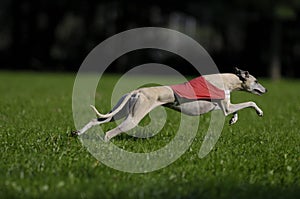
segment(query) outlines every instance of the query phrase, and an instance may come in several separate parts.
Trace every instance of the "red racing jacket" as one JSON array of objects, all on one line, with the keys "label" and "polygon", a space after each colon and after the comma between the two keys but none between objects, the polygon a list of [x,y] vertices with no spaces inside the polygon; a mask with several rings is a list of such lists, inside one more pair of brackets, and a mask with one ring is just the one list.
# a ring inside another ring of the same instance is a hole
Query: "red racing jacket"
[{"label": "red racing jacket", "polygon": [[180,98],[186,99],[185,101],[204,100],[221,100],[225,99],[225,94],[224,90],[218,88],[207,81],[206,81],[204,77],[200,76],[182,84],[172,85],[170,86],[174,93],[176,98],[179,103],[184,101],[182,100],[178,100],[178,96]]}]

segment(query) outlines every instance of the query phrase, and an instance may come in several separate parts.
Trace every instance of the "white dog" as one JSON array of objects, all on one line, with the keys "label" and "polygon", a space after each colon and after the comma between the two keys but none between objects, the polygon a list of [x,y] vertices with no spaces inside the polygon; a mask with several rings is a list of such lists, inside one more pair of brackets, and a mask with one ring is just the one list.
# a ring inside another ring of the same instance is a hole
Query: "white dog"
[{"label": "white dog", "polygon": [[[107,114],[100,114],[94,106],[92,107],[98,116],[98,118],[92,120],[79,131],[72,132],[73,135],[81,135],[93,126],[109,122],[123,118],[126,118],[120,125],[106,133],[105,137],[105,141],[107,141],[121,133],[128,131],[137,126],[140,121],[152,110],[157,107],[162,105],[188,115],[196,116],[204,114],[213,110],[221,109],[225,115],[233,114],[229,124],[237,123],[238,118],[237,111],[249,107],[254,108],[259,116],[263,116],[263,111],[257,106],[255,102],[248,102],[236,104],[231,104],[230,99],[230,92],[239,90],[246,91],[255,94],[260,95],[267,92],[267,89],[262,86],[248,71],[243,71],[235,67],[235,73],[215,74],[201,76],[183,84],[168,86],[162,86],[142,88],[135,90],[123,96],[112,110]],[[224,87],[220,89],[216,82],[218,78],[222,79]]]}]

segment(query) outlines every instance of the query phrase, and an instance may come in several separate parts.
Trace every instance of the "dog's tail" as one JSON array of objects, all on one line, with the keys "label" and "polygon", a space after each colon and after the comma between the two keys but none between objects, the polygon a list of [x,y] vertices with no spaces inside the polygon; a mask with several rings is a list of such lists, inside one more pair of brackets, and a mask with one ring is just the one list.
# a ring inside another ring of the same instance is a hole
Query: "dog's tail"
[{"label": "dog's tail", "polygon": [[103,114],[99,113],[99,112],[96,108],[95,106],[91,105],[90,105],[91,107],[96,113],[99,117],[100,118],[108,118],[113,116],[117,113],[122,110],[122,109],[126,104],[132,96],[132,95],[136,93],[136,91],[132,91],[134,92],[129,93],[124,99],[120,105],[113,111],[109,113],[105,114]]}]

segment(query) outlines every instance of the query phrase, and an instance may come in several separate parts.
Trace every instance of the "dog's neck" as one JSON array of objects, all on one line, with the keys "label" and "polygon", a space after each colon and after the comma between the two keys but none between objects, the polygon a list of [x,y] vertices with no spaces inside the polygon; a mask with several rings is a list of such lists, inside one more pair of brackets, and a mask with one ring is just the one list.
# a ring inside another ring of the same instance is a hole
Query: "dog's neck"
[{"label": "dog's neck", "polygon": [[243,83],[239,78],[237,75],[233,74],[224,74],[223,76],[223,80],[225,89],[230,91],[230,92],[239,90],[243,90],[242,83]]}]

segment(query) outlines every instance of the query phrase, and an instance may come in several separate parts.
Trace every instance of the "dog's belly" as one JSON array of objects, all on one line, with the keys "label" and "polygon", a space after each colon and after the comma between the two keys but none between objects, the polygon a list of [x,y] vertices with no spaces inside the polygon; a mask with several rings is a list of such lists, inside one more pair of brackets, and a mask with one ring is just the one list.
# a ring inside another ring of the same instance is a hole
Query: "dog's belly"
[{"label": "dog's belly", "polygon": [[181,104],[179,105],[169,104],[165,105],[170,108],[191,116],[198,116],[209,112],[213,110],[218,109],[218,107],[217,103],[215,103],[203,100],[196,100],[198,101],[194,101]]}]

